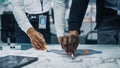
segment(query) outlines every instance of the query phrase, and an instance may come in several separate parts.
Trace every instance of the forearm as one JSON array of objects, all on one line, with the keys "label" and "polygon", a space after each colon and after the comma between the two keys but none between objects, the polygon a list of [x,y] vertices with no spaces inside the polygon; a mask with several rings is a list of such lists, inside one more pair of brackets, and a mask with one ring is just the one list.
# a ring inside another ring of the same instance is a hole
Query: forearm
[{"label": "forearm", "polygon": [[64,31],[65,17],[65,5],[64,0],[54,0],[54,8],[53,6],[54,11],[55,25],[56,30],[57,34],[57,38],[58,37],[64,36]]},{"label": "forearm", "polygon": [[26,33],[27,33],[27,31],[31,26],[32,28],[32,26],[29,21],[26,15],[23,7],[24,7],[23,4],[23,0],[15,0],[17,1],[12,1],[13,13],[16,20],[20,28]]},{"label": "forearm", "polygon": [[72,6],[71,6],[69,19],[68,23],[69,27],[69,30],[75,30],[80,31],[80,27],[81,27],[84,16],[88,5],[89,0],[73,0],[72,2]]}]

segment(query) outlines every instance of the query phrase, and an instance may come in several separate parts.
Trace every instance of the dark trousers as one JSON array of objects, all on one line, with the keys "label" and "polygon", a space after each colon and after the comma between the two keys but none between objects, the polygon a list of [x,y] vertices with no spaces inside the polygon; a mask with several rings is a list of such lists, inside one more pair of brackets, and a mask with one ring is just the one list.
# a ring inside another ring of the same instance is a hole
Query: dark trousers
[{"label": "dark trousers", "polygon": [[98,44],[120,44],[120,16],[118,15],[113,15],[109,16],[103,16],[103,19],[101,23],[100,27],[98,31]]},{"label": "dark trousers", "polygon": [[110,15],[105,15],[103,16],[100,24],[99,25],[100,27],[98,29],[98,44],[120,44],[120,15],[116,15],[114,14],[115,15],[112,14]]},{"label": "dark trousers", "polygon": [[98,44],[120,44],[120,32],[114,31],[98,31]]},{"label": "dark trousers", "polygon": [[[46,15],[47,15],[47,20],[46,29],[39,29],[38,26],[38,18],[34,21],[30,20],[30,22],[35,29],[36,30],[41,33],[42,33],[46,41],[46,43],[51,43],[51,38],[50,27],[49,16],[48,12],[43,14]],[[16,22],[15,29],[15,33],[16,43],[30,43],[30,40],[26,33],[21,30],[17,23]]]}]

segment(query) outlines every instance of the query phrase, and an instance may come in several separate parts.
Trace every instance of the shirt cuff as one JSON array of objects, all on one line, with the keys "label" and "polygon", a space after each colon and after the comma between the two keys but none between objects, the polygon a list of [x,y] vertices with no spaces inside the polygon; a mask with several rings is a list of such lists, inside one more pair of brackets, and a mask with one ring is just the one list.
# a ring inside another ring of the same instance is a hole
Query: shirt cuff
[{"label": "shirt cuff", "polygon": [[57,39],[59,37],[63,37],[65,33],[64,34],[64,30],[61,30],[57,31]]},{"label": "shirt cuff", "polygon": [[27,34],[28,29],[32,27],[34,27],[29,23],[21,23],[23,24],[18,26]]}]

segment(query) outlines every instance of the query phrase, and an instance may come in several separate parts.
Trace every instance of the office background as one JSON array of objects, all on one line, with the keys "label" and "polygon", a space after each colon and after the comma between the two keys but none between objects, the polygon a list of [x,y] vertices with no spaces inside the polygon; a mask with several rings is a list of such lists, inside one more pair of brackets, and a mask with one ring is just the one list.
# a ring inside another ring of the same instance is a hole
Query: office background
[{"label": "office background", "polygon": [[[10,33],[11,42],[15,42],[14,35],[14,23],[16,22],[13,15],[12,14],[11,0],[0,0],[0,30],[1,28],[0,35],[0,40],[1,38],[0,42],[2,43],[3,42],[7,42],[7,38],[9,35]],[[80,36],[80,43],[83,44],[87,43],[86,40],[86,36],[88,40],[93,40],[90,42],[91,44],[91,42],[96,43],[97,36],[96,32],[93,31],[95,31],[94,28],[96,24],[95,18],[96,12],[95,8],[96,10],[95,0],[90,0],[91,2],[89,4],[85,17],[83,22],[84,22],[82,26],[81,31],[82,32]],[[69,12],[72,0],[65,0],[66,5],[66,9],[65,22],[65,29],[66,33],[68,31],[68,27],[67,22],[69,16]],[[56,35],[56,30],[54,29],[55,27],[54,28],[54,23],[51,23],[51,37],[52,35],[51,43],[58,43]],[[94,32],[91,32],[92,31]]]}]

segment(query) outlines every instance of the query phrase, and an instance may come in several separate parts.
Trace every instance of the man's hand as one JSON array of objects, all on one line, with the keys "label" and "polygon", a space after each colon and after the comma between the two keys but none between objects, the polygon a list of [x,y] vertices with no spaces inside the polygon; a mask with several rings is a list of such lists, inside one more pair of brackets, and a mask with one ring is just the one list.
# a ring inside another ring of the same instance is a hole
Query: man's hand
[{"label": "man's hand", "polygon": [[45,42],[43,35],[35,30],[34,28],[29,28],[27,32],[27,36],[28,35],[33,46],[35,48],[39,50],[44,50],[45,48],[46,43]]},{"label": "man's hand", "polygon": [[77,46],[78,48],[79,42],[79,33],[76,31],[69,31],[68,34],[63,37],[59,37],[58,40],[61,45],[62,49],[63,49],[69,54],[74,54],[74,51],[75,53]]}]

